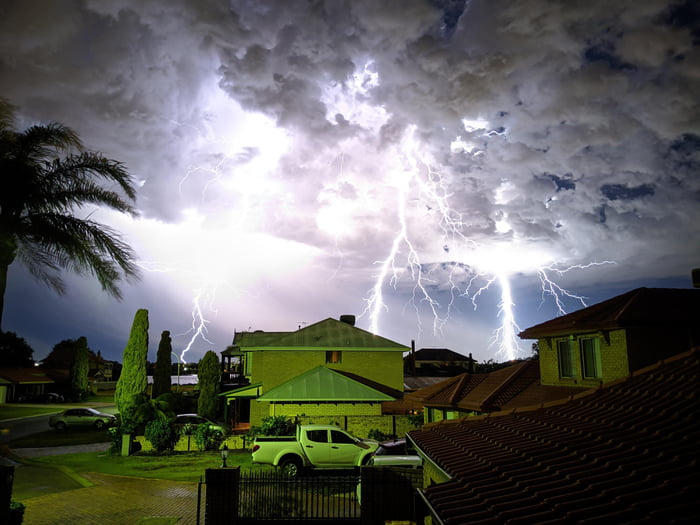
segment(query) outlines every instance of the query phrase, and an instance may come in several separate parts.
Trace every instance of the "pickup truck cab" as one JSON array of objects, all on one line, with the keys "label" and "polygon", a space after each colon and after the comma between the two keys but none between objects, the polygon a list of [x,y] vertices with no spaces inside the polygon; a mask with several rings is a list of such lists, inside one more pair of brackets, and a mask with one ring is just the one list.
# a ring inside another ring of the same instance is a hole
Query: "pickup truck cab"
[{"label": "pickup truck cab", "polygon": [[252,450],[252,462],[258,464],[268,464],[279,467],[287,477],[296,477],[303,468],[328,469],[334,469],[353,468],[364,464],[369,460],[378,446],[377,441],[358,439],[335,425],[299,425],[295,436],[272,437],[266,436],[260,436],[255,439]]}]

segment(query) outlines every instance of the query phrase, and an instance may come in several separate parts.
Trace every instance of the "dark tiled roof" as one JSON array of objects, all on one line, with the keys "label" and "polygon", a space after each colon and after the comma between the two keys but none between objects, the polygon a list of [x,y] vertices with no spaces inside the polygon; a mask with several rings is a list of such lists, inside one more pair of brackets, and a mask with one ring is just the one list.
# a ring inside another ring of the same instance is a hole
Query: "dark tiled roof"
[{"label": "dark tiled roof", "polygon": [[565,398],[571,394],[580,392],[581,388],[545,386],[540,384],[539,362],[535,360],[529,360],[486,374],[471,374],[465,373],[406,395],[408,399],[421,402],[428,407],[486,412],[490,412],[518,406],[530,406],[548,401]]},{"label": "dark tiled roof", "polygon": [[53,379],[47,376],[45,372],[37,368],[2,368],[0,371],[0,377],[12,383],[23,384],[37,384],[54,383]]},{"label": "dark tiled roof", "polygon": [[298,348],[336,348],[359,349],[367,348],[402,351],[409,351],[408,347],[351,325],[334,319],[329,318],[292,332],[264,332],[260,331],[236,333],[233,346],[238,349],[268,347],[293,349]]},{"label": "dark tiled roof", "polygon": [[521,409],[427,426],[425,430],[409,432],[409,436],[426,456],[452,478],[448,481],[426,488],[423,495],[445,524],[480,523],[698,523],[700,512],[697,496],[700,485],[697,448],[700,435],[697,389],[700,366],[700,348],[634,373],[631,377],[535,409]]},{"label": "dark tiled roof", "polygon": [[700,323],[700,289],[639,288],[608,300],[534,326],[522,331],[518,336],[524,339],[534,339],[542,337],[574,333],[578,331],[597,330],[639,326],[689,325],[697,327]]},{"label": "dark tiled roof", "polygon": [[[469,358],[461,354],[445,348],[423,348],[415,351],[415,361],[430,361],[453,362],[469,362]],[[405,358],[410,358],[410,355]]]}]

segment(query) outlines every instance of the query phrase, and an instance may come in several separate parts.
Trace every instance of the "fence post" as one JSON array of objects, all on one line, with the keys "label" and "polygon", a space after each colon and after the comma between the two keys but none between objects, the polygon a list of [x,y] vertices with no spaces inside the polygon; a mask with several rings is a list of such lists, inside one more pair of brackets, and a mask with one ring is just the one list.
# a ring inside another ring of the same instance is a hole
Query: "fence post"
[{"label": "fence post", "polygon": [[240,471],[239,467],[232,468],[205,469],[206,496],[205,509],[205,525],[221,525],[235,523],[238,517],[237,512],[238,506]]}]

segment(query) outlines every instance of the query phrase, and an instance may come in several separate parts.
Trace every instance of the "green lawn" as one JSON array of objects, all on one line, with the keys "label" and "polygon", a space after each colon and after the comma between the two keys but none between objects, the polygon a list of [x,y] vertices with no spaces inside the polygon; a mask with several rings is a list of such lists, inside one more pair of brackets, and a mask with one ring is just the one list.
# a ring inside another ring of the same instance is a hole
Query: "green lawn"
[{"label": "green lawn", "polygon": [[[67,466],[78,473],[95,472],[126,476],[152,478],[179,481],[199,481],[207,468],[218,468],[222,464],[218,451],[209,451],[205,452],[179,452],[164,456],[149,455],[115,456],[105,453],[81,453],[35,458],[35,462]],[[232,451],[227,460],[227,466],[239,466],[245,470],[271,469],[272,467],[257,465],[252,465],[250,452],[236,452]]]}]

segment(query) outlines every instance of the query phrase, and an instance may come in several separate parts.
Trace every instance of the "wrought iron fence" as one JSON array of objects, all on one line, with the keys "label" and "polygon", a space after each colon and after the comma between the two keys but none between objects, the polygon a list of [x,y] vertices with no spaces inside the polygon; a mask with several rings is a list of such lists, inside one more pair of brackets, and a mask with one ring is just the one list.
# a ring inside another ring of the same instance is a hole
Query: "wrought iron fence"
[{"label": "wrought iron fence", "polygon": [[335,476],[317,475],[289,479],[276,472],[242,472],[239,480],[238,517],[241,522],[245,520],[307,521],[325,521],[330,519],[351,520],[360,519],[360,507],[357,497],[360,480],[358,475]]}]

